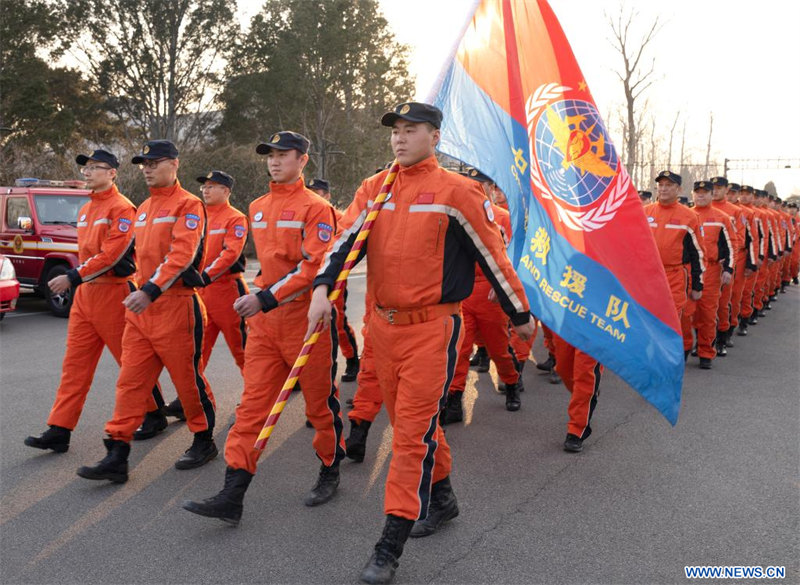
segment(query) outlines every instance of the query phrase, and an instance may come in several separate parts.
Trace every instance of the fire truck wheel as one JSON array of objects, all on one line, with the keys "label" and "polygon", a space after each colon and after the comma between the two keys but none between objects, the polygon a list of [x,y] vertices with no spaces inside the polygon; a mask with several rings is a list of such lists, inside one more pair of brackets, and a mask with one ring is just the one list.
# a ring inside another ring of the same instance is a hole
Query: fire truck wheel
[{"label": "fire truck wheel", "polygon": [[56,295],[52,293],[47,285],[50,280],[61,275],[66,274],[68,267],[63,264],[56,264],[48,269],[42,286],[47,304],[52,313],[56,316],[64,318],[68,318],[72,300],[73,289],[69,289],[64,293]]}]

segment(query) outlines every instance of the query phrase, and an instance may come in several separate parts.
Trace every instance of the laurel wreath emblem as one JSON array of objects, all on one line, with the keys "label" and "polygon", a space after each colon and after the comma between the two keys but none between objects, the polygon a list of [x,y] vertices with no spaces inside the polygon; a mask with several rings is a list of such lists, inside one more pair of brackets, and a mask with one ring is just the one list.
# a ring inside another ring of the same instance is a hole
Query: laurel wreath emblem
[{"label": "laurel wreath emblem", "polygon": [[583,211],[575,211],[563,208],[558,199],[554,198],[552,192],[546,184],[542,176],[538,161],[533,156],[534,150],[535,123],[543,109],[554,99],[561,96],[572,88],[554,83],[549,83],[540,86],[530,95],[526,102],[526,115],[530,154],[536,163],[529,166],[531,181],[545,199],[553,200],[561,222],[571,229],[579,231],[593,231],[601,228],[611,221],[626,198],[630,185],[631,180],[623,165],[619,165],[619,172],[612,183],[610,192],[600,205],[589,210]]}]

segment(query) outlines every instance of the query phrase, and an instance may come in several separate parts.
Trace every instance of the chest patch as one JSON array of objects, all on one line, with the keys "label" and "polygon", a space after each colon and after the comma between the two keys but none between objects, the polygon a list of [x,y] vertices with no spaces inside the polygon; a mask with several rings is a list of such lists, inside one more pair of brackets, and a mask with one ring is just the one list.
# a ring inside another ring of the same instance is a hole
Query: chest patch
[{"label": "chest patch", "polygon": [[281,213],[279,220],[291,220],[293,219],[295,215],[295,211],[293,210],[283,210]]},{"label": "chest patch", "polygon": [[159,210],[156,217],[160,218],[168,216],[169,212],[169,209],[162,209],[160,210]]},{"label": "chest patch", "polygon": [[490,222],[493,222],[495,218],[491,203],[487,200],[485,200],[483,204],[484,209],[487,217]]},{"label": "chest patch", "polygon": [[259,221],[261,220],[263,216],[263,212],[259,211],[254,215],[254,219],[255,221]]},{"label": "chest patch", "polygon": [[434,199],[434,193],[420,193],[417,198],[417,204],[429,204],[433,203]]}]

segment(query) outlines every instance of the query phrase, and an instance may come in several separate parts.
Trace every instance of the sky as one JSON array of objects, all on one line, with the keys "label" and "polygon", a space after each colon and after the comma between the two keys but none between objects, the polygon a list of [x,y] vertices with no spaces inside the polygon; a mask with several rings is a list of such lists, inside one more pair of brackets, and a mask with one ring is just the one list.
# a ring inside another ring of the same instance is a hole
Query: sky
[{"label": "sky", "polygon": [[[643,34],[657,17],[662,24],[648,54],[656,63],[655,82],[645,95],[650,111],[667,134],[678,111],[687,128],[687,150],[694,161],[705,161],[710,115],[713,111],[712,159],[790,159],[780,163],[780,170],[730,172],[729,179],[761,186],[769,179],[776,183],[779,195],[800,194],[800,35],[797,30],[800,19],[800,2],[793,0],[672,0],[666,2],[607,0],[549,0],[570,43],[602,115],[621,109],[624,98],[622,86],[615,73],[622,60],[609,41],[612,32],[605,15],[618,16],[620,9],[637,12],[635,33]],[[425,99],[461,31],[465,13],[473,4],[471,0],[378,0],[382,10],[398,41],[410,46],[410,71],[416,78],[416,99]],[[246,19],[258,10],[261,0],[239,0],[240,13]],[[616,142],[619,133],[613,121],[605,120]]]}]

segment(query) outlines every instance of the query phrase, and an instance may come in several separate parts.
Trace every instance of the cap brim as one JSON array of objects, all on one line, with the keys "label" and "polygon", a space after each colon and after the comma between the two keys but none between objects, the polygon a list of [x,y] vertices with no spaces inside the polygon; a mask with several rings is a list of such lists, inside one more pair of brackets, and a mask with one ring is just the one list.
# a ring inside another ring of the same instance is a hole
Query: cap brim
[{"label": "cap brim", "polygon": [[675,180],[670,177],[664,176],[660,176],[655,179],[655,183],[657,183],[661,180],[666,180],[679,185],[681,183]]},{"label": "cap brim", "polygon": [[197,177],[197,182],[203,184],[211,179],[207,178],[209,177],[203,176],[201,177]]},{"label": "cap brim", "polygon": [[88,155],[78,155],[75,160],[77,164],[81,166],[85,166],[88,161],[91,160]]},{"label": "cap brim", "polygon": [[277,144],[261,143],[257,145],[256,150],[257,154],[263,155],[267,155],[272,149],[284,151],[287,150],[298,150],[294,147],[288,147],[279,145]]},{"label": "cap brim", "polygon": [[414,123],[429,123],[436,128],[440,127],[427,119],[422,119],[407,115],[402,115],[395,112],[388,112],[381,117],[381,125],[388,127],[392,127],[399,118]]}]

